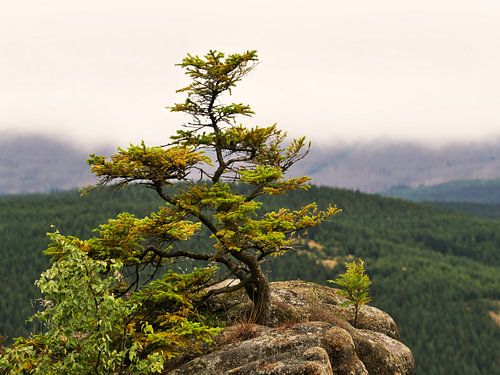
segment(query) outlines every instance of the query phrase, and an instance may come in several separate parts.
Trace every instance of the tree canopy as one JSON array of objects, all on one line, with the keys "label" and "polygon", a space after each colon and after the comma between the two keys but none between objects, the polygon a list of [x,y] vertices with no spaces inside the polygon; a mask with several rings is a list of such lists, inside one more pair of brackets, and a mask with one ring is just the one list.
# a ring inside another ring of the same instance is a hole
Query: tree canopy
[{"label": "tree canopy", "polygon": [[[231,276],[239,279],[240,283],[230,288],[214,289],[211,294],[221,293],[244,287],[255,306],[254,315],[258,323],[265,323],[269,317],[269,291],[267,279],[260,266],[266,257],[280,255],[293,248],[296,239],[302,231],[315,226],[339,211],[334,205],[322,212],[314,203],[308,204],[297,210],[282,209],[267,212],[258,198],[263,195],[276,195],[299,189],[308,189],[308,177],[288,177],[287,171],[307,154],[309,146],[304,137],[287,141],[286,134],[275,125],[248,128],[236,122],[238,115],[252,117],[253,111],[249,105],[241,103],[224,103],[222,99],[230,94],[237,83],[255,67],[257,56],[255,51],[225,56],[222,52],[211,51],[203,57],[187,55],[179,65],[191,80],[191,84],[177,91],[187,95],[184,102],[172,105],[170,111],[186,113],[191,118],[171,139],[171,143],[161,147],[149,147],[144,144],[121,149],[109,159],[93,154],[89,160],[91,169],[100,179],[100,184],[114,183],[124,185],[134,182],[154,189],[166,204],[158,211],[143,219],[136,218],[129,214],[122,214],[99,229],[100,236],[92,241],[89,254],[100,259],[117,258],[124,261],[126,265],[139,267],[145,264],[158,266],[172,259],[183,257],[222,264],[228,269]],[[176,242],[187,240],[203,227],[208,230],[212,243],[202,253],[176,249]]]}]

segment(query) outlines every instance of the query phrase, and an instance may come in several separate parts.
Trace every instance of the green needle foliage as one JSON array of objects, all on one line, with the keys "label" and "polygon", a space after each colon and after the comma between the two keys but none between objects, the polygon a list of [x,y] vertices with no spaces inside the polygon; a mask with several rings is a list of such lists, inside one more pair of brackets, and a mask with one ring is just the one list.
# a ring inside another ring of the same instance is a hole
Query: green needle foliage
[{"label": "green needle foliage", "polygon": [[[99,236],[88,242],[90,256],[99,259],[119,259],[127,266],[139,268],[148,265],[154,268],[180,258],[217,263],[226,267],[229,276],[241,280],[237,286],[211,290],[210,294],[223,293],[243,288],[254,303],[253,315],[257,323],[266,324],[270,313],[269,287],[267,278],[260,265],[271,256],[281,255],[291,249],[300,233],[319,224],[339,211],[334,205],[322,212],[313,202],[297,210],[281,209],[267,213],[260,198],[267,195],[282,195],[294,190],[309,188],[308,177],[288,177],[287,173],[291,166],[304,157],[309,149],[309,144],[302,138],[286,141],[286,134],[275,126],[247,128],[235,121],[238,116],[250,117],[253,113],[249,105],[238,103],[224,103],[223,99],[228,96],[239,81],[252,70],[257,62],[257,53],[253,51],[225,56],[222,52],[211,51],[203,57],[187,55],[179,65],[192,82],[177,92],[187,95],[185,101],[170,107],[171,111],[187,114],[190,119],[171,139],[171,144],[159,147],[149,147],[143,144],[120,150],[110,158],[92,155],[88,161],[92,172],[99,177],[101,185],[138,183],[154,190],[165,203],[158,211],[141,220],[125,212],[98,229]],[[194,235],[207,235],[206,248],[202,251],[188,251],[178,243],[189,240]]]},{"label": "green needle foliage", "polygon": [[369,303],[371,299],[368,292],[371,282],[365,271],[365,268],[363,260],[345,263],[346,271],[334,280],[328,280],[328,282],[337,284],[340,288],[338,293],[348,299],[342,304],[346,306],[354,305],[355,310],[353,325],[355,328],[357,325],[358,315],[360,307],[365,304]]}]

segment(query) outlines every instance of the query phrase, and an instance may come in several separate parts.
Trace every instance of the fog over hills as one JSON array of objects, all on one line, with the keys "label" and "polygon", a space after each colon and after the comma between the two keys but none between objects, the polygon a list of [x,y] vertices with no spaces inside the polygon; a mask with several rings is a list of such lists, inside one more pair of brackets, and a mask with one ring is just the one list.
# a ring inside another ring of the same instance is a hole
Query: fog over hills
[{"label": "fog over hills", "polygon": [[381,192],[395,186],[402,185],[415,187],[423,185],[430,185],[457,180],[480,179],[496,179],[500,177],[500,141],[495,142],[451,144],[439,147],[428,147],[414,143],[400,143],[378,142],[327,147],[313,148],[309,156],[302,161],[295,171],[312,177],[315,184],[322,185],[348,188],[365,192]]},{"label": "fog over hills", "polygon": [[0,134],[0,194],[7,194],[37,192],[46,192],[60,190],[66,190],[87,185],[96,181],[89,172],[86,161],[90,153],[99,150],[87,150],[76,145],[39,135],[18,135],[10,133]]},{"label": "fog over hills", "polygon": [[[428,147],[414,143],[376,142],[346,145],[314,146],[308,156],[294,167],[293,173],[312,176],[314,184],[346,188],[368,192],[380,192],[399,185],[413,186],[430,185],[456,180],[479,179],[500,179],[500,140],[495,142],[463,144],[452,144],[440,147]],[[0,134],[0,194],[8,194],[26,192],[44,192],[58,190],[65,190],[90,184],[95,181],[89,172],[85,161],[91,152],[108,154],[114,150],[113,146],[103,146],[92,149],[39,135]]]}]

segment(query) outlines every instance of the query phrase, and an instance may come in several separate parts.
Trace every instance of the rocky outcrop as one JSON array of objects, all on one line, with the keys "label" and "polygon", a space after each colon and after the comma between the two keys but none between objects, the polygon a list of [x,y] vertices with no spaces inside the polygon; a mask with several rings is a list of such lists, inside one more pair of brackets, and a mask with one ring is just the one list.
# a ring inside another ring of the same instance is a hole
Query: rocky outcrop
[{"label": "rocky outcrop", "polygon": [[253,374],[272,375],[326,374],[331,375],[386,374],[411,375],[415,373],[414,361],[411,351],[398,340],[399,336],[395,322],[387,313],[370,306],[362,306],[357,327],[351,325],[353,311],[340,306],[344,299],[335,293],[335,289],[301,281],[271,283],[272,301],[272,327],[265,327],[252,324],[249,314],[251,305],[244,294],[238,293],[221,297],[213,302],[213,308],[224,312],[228,321],[233,323],[224,330],[218,339],[218,345],[208,354],[198,357],[167,373],[177,375],[203,374],[212,375],[230,374],[239,375]]}]

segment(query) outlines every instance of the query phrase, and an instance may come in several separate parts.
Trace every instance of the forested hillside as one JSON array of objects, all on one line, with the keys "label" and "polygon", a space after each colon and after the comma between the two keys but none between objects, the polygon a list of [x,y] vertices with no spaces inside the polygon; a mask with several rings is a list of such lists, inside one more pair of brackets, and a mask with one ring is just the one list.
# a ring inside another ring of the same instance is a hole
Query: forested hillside
[{"label": "forested hillside", "polygon": [[[373,304],[390,313],[398,323],[403,340],[415,353],[419,374],[495,374],[500,366],[498,351],[500,340],[500,326],[496,325],[494,318],[500,318],[500,241],[499,222],[447,211],[419,204],[337,189],[313,187],[310,191],[293,193],[286,198],[275,198],[266,206],[270,209],[283,206],[293,207],[315,200],[322,208],[332,201],[344,210],[335,220],[310,231],[296,254],[289,254],[272,262],[269,271],[274,280],[299,278],[324,283],[342,271],[342,261],[353,256],[363,258],[373,282]],[[146,189],[129,188],[121,191],[104,190],[81,198],[77,192],[54,193],[43,195],[4,196],[0,198],[0,280],[2,287],[2,303],[0,307],[0,334],[12,337],[37,328],[23,325],[23,321],[30,313],[30,305],[37,296],[33,282],[48,264],[48,259],[40,253],[47,243],[44,234],[52,223],[63,233],[86,237],[91,234],[91,229],[121,211],[126,209],[142,216],[160,205],[153,192]],[[207,245],[202,243],[192,243],[192,248]]]},{"label": "forested hillside", "polygon": [[460,212],[468,214],[473,216],[485,218],[490,219],[500,219],[500,204],[477,203],[463,202],[427,202],[430,206],[438,207],[451,212]]},{"label": "forested hillside", "polygon": [[500,204],[500,180],[495,179],[493,180],[466,180],[452,181],[445,183],[434,185],[417,187],[399,186],[383,192],[383,195],[415,201],[453,202],[483,203],[492,204]]}]

